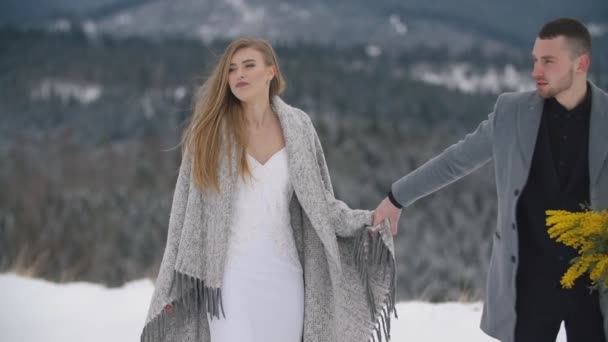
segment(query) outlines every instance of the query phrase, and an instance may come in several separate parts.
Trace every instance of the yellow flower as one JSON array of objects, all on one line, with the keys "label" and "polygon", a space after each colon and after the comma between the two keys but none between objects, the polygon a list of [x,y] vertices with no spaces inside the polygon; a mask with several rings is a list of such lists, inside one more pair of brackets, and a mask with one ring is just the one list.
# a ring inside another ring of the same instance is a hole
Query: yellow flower
[{"label": "yellow flower", "polygon": [[588,266],[589,260],[585,260],[581,258],[570,267],[563,276],[561,280],[561,283],[564,288],[572,288],[576,279],[578,279],[586,270]]},{"label": "yellow flower", "polygon": [[584,274],[589,272],[589,277],[594,286],[603,286],[608,287],[608,210],[598,211],[587,210],[582,212],[570,212],[563,210],[548,210],[546,222],[549,236],[559,242],[576,249],[579,256],[562,277],[561,283],[564,288],[571,288],[576,280]]},{"label": "yellow flower", "polygon": [[607,270],[608,262],[608,258],[606,255],[598,256],[599,260],[595,265],[593,269],[590,274],[590,278],[593,282],[594,284],[597,283],[600,278]]}]

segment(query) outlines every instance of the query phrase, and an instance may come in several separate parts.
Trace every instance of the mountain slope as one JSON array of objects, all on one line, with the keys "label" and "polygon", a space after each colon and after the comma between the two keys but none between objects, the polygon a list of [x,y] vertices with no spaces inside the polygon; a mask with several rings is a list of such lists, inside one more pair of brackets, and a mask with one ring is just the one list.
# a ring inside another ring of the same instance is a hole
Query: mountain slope
[{"label": "mountain slope", "polygon": [[556,2],[548,0],[481,1],[475,0],[454,1],[444,0],[435,1],[415,0],[406,2],[394,0],[380,0],[373,3],[361,0],[349,1],[344,0],[330,1],[313,0],[305,3],[293,0],[210,0],[206,1],[190,0],[163,1],[121,0],[84,1],[62,0],[40,5],[32,0],[5,0],[0,6],[0,24],[21,25],[44,25],[59,19],[69,19],[76,23],[80,20],[88,20],[88,30],[107,32],[116,35],[142,35],[155,37],[172,36],[198,37],[207,41],[220,38],[224,39],[242,35],[256,35],[279,41],[299,41],[335,45],[346,45],[369,43],[392,48],[412,48],[420,46],[446,46],[452,51],[462,51],[471,47],[474,42],[480,42],[486,51],[510,51],[514,48],[527,50],[535,34],[544,21],[560,16],[572,16],[599,27],[599,33],[608,31],[608,2],[601,0],[583,0],[575,2]]}]

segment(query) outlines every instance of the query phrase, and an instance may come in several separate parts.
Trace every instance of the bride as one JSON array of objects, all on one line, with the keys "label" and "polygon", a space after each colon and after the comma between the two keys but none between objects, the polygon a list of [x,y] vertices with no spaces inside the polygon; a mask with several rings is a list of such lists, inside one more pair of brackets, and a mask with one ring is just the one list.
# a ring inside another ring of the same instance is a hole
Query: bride
[{"label": "bride", "polygon": [[212,73],[199,90],[192,119],[184,134],[182,159],[172,205],[167,242],[145,326],[141,336],[142,341],[224,341],[258,342],[367,341],[371,338],[382,339],[390,335],[390,316],[395,310],[395,271],[393,242],[388,221],[372,228],[373,212],[351,209],[343,202],[335,199],[321,144],[309,117],[302,111],[287,104],[278,96],[286,86],[275,54],[269,42],[258,39],[237,39],[228,46]]}]

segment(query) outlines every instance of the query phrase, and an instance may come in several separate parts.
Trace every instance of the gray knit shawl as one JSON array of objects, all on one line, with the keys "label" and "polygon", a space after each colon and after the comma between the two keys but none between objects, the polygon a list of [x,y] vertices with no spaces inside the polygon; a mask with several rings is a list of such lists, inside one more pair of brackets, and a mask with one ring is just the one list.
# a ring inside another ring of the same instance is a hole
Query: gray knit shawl
[{"label": "gray knit shawl", "polygon": [[[302,111],[286,104],[278,97],[273,97],[272,107],[278,115],[283,132],[288,156],[289,177],[294,189],[294,195],[290,204],[291,223],[303,271],[304,291],[304,342],[321,341],[341,341],[348,342],[389,339],[390,335],[390,317],[395,311],[395,267],[393,242],[388,222],[372,228],[372,211],[354,210],[335,198],[322,148],[310,118]],[[229,243],[233,201],[237,172],[236,148],[232,147],[228,157],[220,159],[219,178],[220,192],[202,192],[195,185],[191,176],[192,158],[187,152],[183,155],[176,186],[170,215],[167,242],[146,321],[141,337],[141,341],[177,341],[210,342],[207,318],[220,319],[224,316],[221,291],[224,264]]]}]

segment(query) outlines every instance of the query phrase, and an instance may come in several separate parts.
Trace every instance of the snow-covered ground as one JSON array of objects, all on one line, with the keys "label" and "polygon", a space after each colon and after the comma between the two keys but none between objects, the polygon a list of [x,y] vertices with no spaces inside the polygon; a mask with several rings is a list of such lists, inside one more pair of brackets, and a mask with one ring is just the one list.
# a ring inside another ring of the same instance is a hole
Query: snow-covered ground
[{"label": "snow-covered ground", "polygon": [[[24,278],[11,274],[0,274],[0,342],[27,342],[34,341],[57,342],[138,341],[153,288],[152,281],[142,280],[131,282],[120,288],[110,289],[95,284],[85,283],[57,284],[41,280]],[[464,341],[469,342],[491,342],[495,340],[483,334],[478,328],[481,314],[481,303],[472,303],[468,304],[456,303],[433,304],[422,302],[404,302],[397,305],[399,319],[393,323],[392,341],[399,342],[413,341],[418,342]],[[557,341],[566,341],[562,330]]]}]

